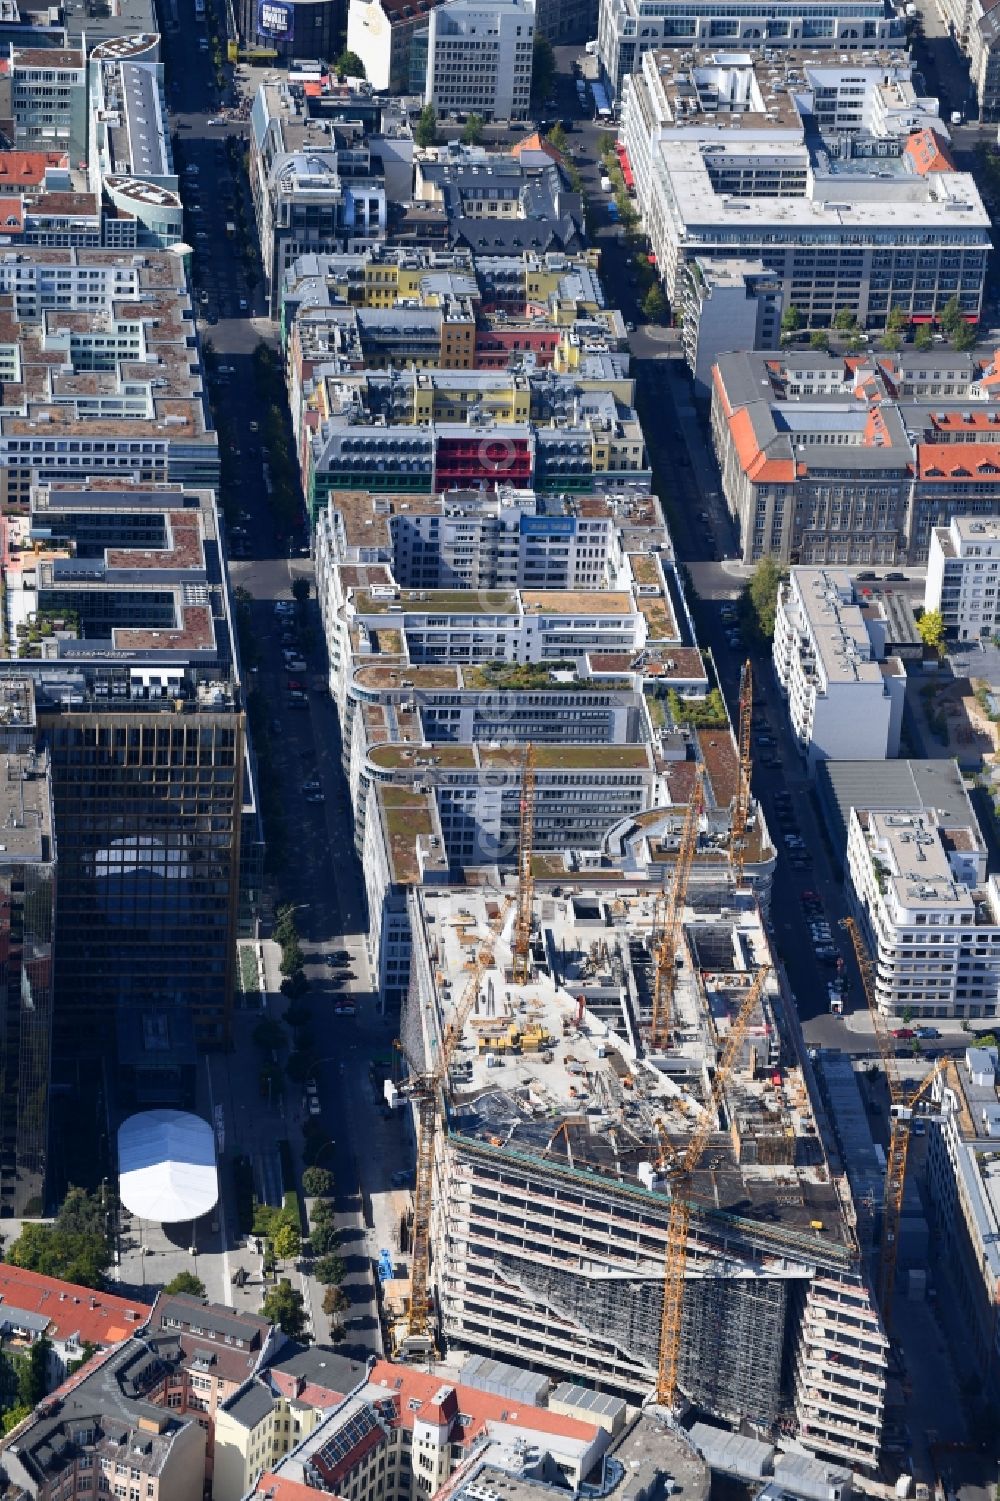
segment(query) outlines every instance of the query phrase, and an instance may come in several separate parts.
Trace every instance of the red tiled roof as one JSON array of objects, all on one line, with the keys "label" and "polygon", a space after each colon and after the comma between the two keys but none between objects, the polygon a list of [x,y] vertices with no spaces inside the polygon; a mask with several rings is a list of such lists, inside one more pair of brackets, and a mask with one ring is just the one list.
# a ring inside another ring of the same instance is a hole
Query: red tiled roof
[{"label": "red tiled roof", "polygon": [[69,168],[69,157],[67,153],[57,152],[38,152],[14,150],[12,151],[0,151],[0,184],[5,186],[12,183],[19,186],[32,187],[41,185],[46,169],[50,167]]},{"label": "red tiled roof", "polygon": [[145,1322],[151,1311],[148,1305],[69,1283],[3,1262],[0,1266],[0,1319],[6,1310],[19,1309],[47,1316],[50,1320],[48,1332],[53,1340],[60,1342],[74,1336],[85,1342],[100,1346],[115,1344],[134,1334]]},{"label": "red tiled roof", "polygon": [[[316,1501],[317,1492],[315,1488],[306,1485],[293,1479],[267,1472],[261,1476],[251,1501]],[[334,1495],[331,1501],[340,1501]]]},{"label": "red tiled roof", "polygon": [[595,1425],[466,1386],[453,1386],[439,1378],[402,1365],[380,1360],[374,1365],[368,1388],[385,1387],[388,1395],[396,1397],[401,1426],[411,1429],[416,1420],[443,1424],[452,1422],[459,1411],[470,1420],[453,1439],[467,1446],[491,1422],[506,1422],[542,1433],[559,1434],[585,1441],[593,1438],[598,1430]]},{"label": "red tiled roof", "polygon": [[917,472],[920,479],[939,480],[964,479],[1000,482],[1000,443],[922,443],[917,445]]}]

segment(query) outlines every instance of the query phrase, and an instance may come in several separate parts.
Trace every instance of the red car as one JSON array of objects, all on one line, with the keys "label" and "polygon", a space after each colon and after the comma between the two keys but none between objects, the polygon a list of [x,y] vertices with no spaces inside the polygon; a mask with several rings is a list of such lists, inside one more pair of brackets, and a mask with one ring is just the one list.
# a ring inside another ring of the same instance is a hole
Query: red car
[{"label": "red car", "polygon": [[305,686],[300,680],[293,678],[289,678],[287,682],[288,691],[294,691],[305,692]]},{"label": "red car", "polygon": [[903,1026],[892,1030],[892,1036],[898,1040],[910,1040],[914,1038],[916,1034],[912,1028]]}]

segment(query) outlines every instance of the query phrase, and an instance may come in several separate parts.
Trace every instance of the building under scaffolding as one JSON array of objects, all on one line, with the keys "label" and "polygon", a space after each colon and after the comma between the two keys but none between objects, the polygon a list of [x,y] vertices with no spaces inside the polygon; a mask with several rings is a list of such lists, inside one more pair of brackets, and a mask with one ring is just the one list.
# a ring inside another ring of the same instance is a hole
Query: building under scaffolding
[{"label": "building under scaffolding", "polygon": [[[661,1166],[666,1141],[682,1146],[708,1101],[717,1058],[754,974],[771,956],[753,901],[710,913],[686,910],[669,1049],[648,1053],[655,895],[632,891],[626,900],[597,886],[541,892],[535,901],[531,982],[518,987],[511,979],[511,923],[502,933],[453,1060],[435,1167],[432,1279],[442,1340],[449,1346],[483,1351],[637,1400],[647,1397],[656,1380],[669,1195]],[[811,1452],[863,1469],[875,1466],[881,1436],[886,1344],[861,1262],[849,1185],[831,1169],[810,1075],[773,974],[743,1039],[716,1126],[694,1178],[680,1381],[682,1394],[705,1412],[769,1435],[792,1434]],[[403,1043],[411,1059],[433,1060],[500,896],[479,888],[426,887],[411,894],[413,961]]]}]

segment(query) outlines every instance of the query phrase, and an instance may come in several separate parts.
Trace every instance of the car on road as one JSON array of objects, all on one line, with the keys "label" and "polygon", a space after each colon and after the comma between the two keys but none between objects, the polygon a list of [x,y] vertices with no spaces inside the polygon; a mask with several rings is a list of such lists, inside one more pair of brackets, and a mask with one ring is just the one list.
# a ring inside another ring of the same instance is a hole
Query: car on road
[{"label": "car on road", "polygon": [[308,1114],[313,1117],[320,1115],[321,1111],[321,1106],[317,1097],[310,1095],[307,1099],[307,1106]]},{"label": "car on road", "polygon": [[304,794],[314,793],[322,791],[321,783],[314,778],[303,783],[301,789]]},{"label": "car on road", "polygon": [[331,951],[331,958],[336,961],[342,963],[350,963],[352,958],[350,951],[343,948]]},{"label": "car on road", "polygon": [[356,1013],[356,1008],[354,1004],[350,1003],[341,1002],[334,1005],[334,1014],[341,1016],[354,1016]]},{"label": "car on road", "polygon": [[910,1027],[905,1026],[892,1029],[892,1035],[894,1039],[901,1040],[910,1040],[916,1037],[917,1033]]},{"label": "car on road", "polygon": [[902,572],[887,572],[885,576],[885,582],[906,582],[906,574]]},{"label": "car on road", "polygon": [[878,576],[874,571],[868,570],[863,571],[859,571],[855,576],[858,581],[867,582],[877,580]]},{"label": "car on road", "polygon": [[916,1028],[916,1035],[919,1040],[937,1040],[941,1038],[942,1034],[938,1028],[931,1026],[920,1026]]},{"label": "car on road", "polygon": [[306,672],[306,663],[304,659],[296,653],[291,656],[286,655],[286,666],[288,670],[298,672]]},{"label": "car on road", "polygon": [[325,801],[325,794],[321,791],[307,794],[305,799],[308,804],[323,804]]}]

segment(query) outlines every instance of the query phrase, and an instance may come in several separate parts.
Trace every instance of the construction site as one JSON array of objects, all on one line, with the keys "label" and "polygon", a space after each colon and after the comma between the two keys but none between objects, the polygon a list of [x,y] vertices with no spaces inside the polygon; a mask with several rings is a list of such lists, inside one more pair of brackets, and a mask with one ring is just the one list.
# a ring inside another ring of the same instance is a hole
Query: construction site
[{"label": "construction site", "polygon": [[661,887],[536,883],[526,867],[510,889],[428,884],[408,896],[413,959],[401,1043],[410,1069],[419,1146],[409,1302],[398,1309],[401,1354],[477,1350],[639,1402],[651,1396],[678,1411],[688,1407],[862,1471],[876,1468],[881,1436],[888,1347],[859,1251],[854,1205],[753,895],[734,884],[722,903],[687,905],[682,875],[667,895]]}]

